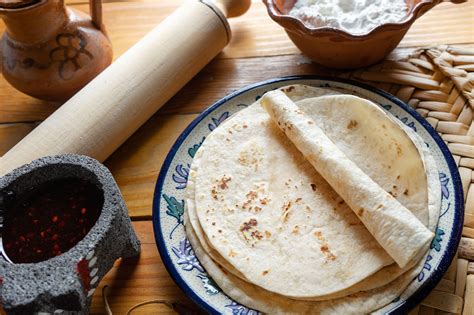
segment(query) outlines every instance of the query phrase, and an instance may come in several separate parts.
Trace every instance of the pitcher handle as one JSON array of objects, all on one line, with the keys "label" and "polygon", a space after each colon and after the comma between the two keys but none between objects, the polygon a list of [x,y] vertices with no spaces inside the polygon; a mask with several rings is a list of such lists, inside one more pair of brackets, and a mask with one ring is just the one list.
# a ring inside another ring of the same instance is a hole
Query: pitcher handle
[{"label": "pitcher handle", "polygon": [[102,4],[101,0],[89,0],[90,13],[93,24],[100,30],[103,31],[102,11]]}]

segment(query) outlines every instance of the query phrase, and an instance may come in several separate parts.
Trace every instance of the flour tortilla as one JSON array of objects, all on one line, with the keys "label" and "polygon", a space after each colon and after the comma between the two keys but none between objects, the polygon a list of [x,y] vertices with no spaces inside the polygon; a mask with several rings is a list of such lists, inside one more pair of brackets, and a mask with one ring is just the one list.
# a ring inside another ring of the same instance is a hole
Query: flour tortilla
[{"label": "flour tortilla", "polygon": [[389,284],[382,287],[363,292],[356,293],[342,298],[322,301],[309,301],[297,300],[273,293],[251,284],[228,272],[212,260],[203,249],[191,226],[187,214],[185,214],[186,233],[197,257],[210,276],[225,293],[234,300],[248,307],[270,314],[283,314],[287,315],[294,314],[342,314],[346,315],[353,314],[364,314],[372,312],[385,306],[398,297],[413,279],[422,269],[425,257],[413,268]]},{"label": "flour tortilla", "polygon": [[[429,211],[428,227],[431,231],[435,231],[440,210],[440,200],[439,196],[440,186],[438,176],[437,166],[426,145],[420,137],[412,130],[402,124],[398,127],[405,131],[416,146],[423,160],[429,185],[428,186]],[[234,268],[215,250],[208,244],[197,217],[194,206],[194,198],[195,192],[194,185],[196,173],[194,163],[189,174],[186,192],[186,212],[189,219],[186,228],[191,228],[204,250],[213,261],[219,264],[227,271],[240,278],[245,280],[244,276]],[[370,290],[384,286],[394,280],[414,266],[414,264],[404,268],[400,268],[395,264],[383,268],[374,274],[351,287],[336,293],[309,299],[307,300],[327,300],[346,296],[358,292]],[[319,120],[324,120],[325,115],[324,113],[325,109],[320,106],[318,112],[321,114],[317,116]],[[345,142],[353,141],[346,137],[339,138],[337,134],[331,134],[333,138]],[[377,115],[371,118],[376,120],[374,126],[380,125],[383,120]],[[356,116],[365,116],[367,112],[359,108],[354,111],[358,113]],[[416,214],[423,216],[424,212],[421,208]],[[331,104],[333,110],[335,110],[335,105]],[[343,111],[348,108],[340,108]],[[355,115],[350,115],[353,119]],[[382,173],[387,173],[388,169]],[[197,156],[201,153],[197,152]],[[302,103],[297,104],[302,105]]]},{"label": "flour tortilla", "polygon": [[[440,189],[436,165],[423,140],[412,131],[401,123],[390,119],[374,105],[375,109],[365,104],[350,104],[337,104],[330,102],[313,104],[311,97],[323,94],[326,90],[300,85],[295,85],[282,88],[293,100],[310,98],[297,103],[299,106],[305,109],[320,126],[326,121],[328,126],[333,126],[339,123],[343,125],[352,120],[364,118],[367,126],[371,126],[371,134],[370,143],[374,143],[388,152],[380,162],[374,157],[371,158],[376,160],[370,165],[362,165],[367,172],[380,183],[385,183],[386,189],[393,189],[391,184],[395,183],[404,189],[409,189],[414,192],[408,196],[402,194],[396,198],[404,204],[412,206],[414,214],[427,224],[427,204],[415,201],[426,199],[426,188],[423,182],[418,183],[416,179],[421,178],[419,165],[416,165],[417,158],[408,158],[414,153],[409,139],[401,142],[401,146],[407,153],[400,162],[415,164],[400,173],[397,170],[398,157],[394,154],[390,154],[391,141],[386,141],[388,137],[383,134],[382,126],[383,122],[388,126],[391,135],[397,138],[397,134],[406,132],[419,150],[427,172],[428,181],[429,201],[428,209],[430,213],[429,228],[433,231],[436,225],[439,214],[440,199],[439,194]],[[345,290],[332,294],[310,299],[315,300],[327,299],[345,296],[355,292],[373,289],[389,283],[412,267],[399,268],[395,263],[382,269],[373,275]],[[188,180],[186,203],[191,222],[199,240],[203,245],[207,253],[227,270],[243,279],[246,279],[220,256],[206,241],[194,209],[194,195],[195,169],[196,163],[193,163]],[[339,147],[344,149],[346,154],[356,161],[366,161],[365,156],[361,156],[352,144],[363,137],[363,128],[358,128],[349,134],[342,132],[336,128],[330,127],[324,130]],[[394,167],[373,167],[384,164]],[[412,173],[413,179],[406,181]],[[202,151],[198,151],[197,158]],[[257,103],[251,106],[259,106]],[[393,156],[396,160],[390,160]],[[400,175],[399,179],[395,178]]]},{"label": "flour tortilla", "polygon": [[[262,164],[259,169],[255,170],[255,165],[235,165],[245,160],[238,161],[238,156],[232,156],[232,152],[242,153],[246,144],[248,149],[252,149],[252,142],[259,141],[271,149],[266,151],[266,158],[271,160],[272,166],[279,166],[276,170],[267,164],[266,169],[271,171],[274,176],[269,181],[274,187],[279,185],[280,189],[272,190],[281,192],[288,188],[292,192],[285,184],[286,179],[282,175],[290,174],[301,182],[297,183],[302,189],[307,188],[303,195],[316,195],[309,183],[318,184],[316,188],[319,200],[308,200],[310,205],[317,205],[316,209],[311,208],[310,216],[320,219],[315,221],[307,218],[304,213],[305,207],[294,207],[285,229],[282,230],[283,237],[275,240],[280,242],[271,257],[281,258],[278,251],[285,253],[288,258],[281,260],[286,268],[280,268],[275,274],[276,278],[282,278],[279,283],[281,294],[288,294],[288,290],[297,287],[297,291],[290,292],[291,296],[302,298],[312,298],[334,294],[350,287],[359,282],[383,267],[393,262],[360,224],[357,218],[338,197],[321,177],[316,173],[311,171],[312,168],[293,146],[276,128],[272,128],[268,117],[259,105],[252,105],[223,124],[209,136],[199,151],[206,155],[207,147],[211,148],[212,153],[208,152],[206,164],[212,168],[204,167],[205,171],[201,172],[203,177],[210,177],[214,174],[219,174],[214,180],[223,175],[230,169],[235,169],[237,175],[241,172],[241,180],[228,182],[229,186],[236,182],[241,183],[241,188],[235,187],[231,196],[240,189],[246,194],[249,176],[253,178],[256,174],[264,178],[269,175],[262,174]],[[412,211],[427,223],[426,194],[426,181],[420,159],[415,149],[411,143],[412,148],[405,149],[403,158],[407,160],[418,160],[421,166],[412,170],[402,170],[401,179],[382,176],[381,181],[386,181],[385,186],[395,183],[402,188],[408,187],[413,193],[412,199],[418,200],[413,203]],[[242,244],[242,239],[227,240],[227,237],[221,237],[218,230],[229,232],[231,228],[220,228],[216,221],[215,234],[207,233],[209,244],[220,256],[219,262],[227,263],[226,269],[234,264],[223,259],[228,253],[235,253],[236,248],[232,245],[238,244],[247,255],[242,260],[250,259],[255,260],[253,254],[260,255],[257,250],[261,249],[258,244],[250,245]],[[297,225],[301,228],[300,232],[305,229],[310,231],[309,236],[321,231],[329,245],[336,244],[336,254],[347,255],[344,262],[336,265],[325,262],[327,257],[321,250],[322,245],[315,243],[314,239],[303,240],[301,233],[297,236],[292,233]],[[263,261],[259,259],[251,267],[262,273],[270,268],[265,263],[272,261]],[[205,192],[201,188],[201,193],[196,192],[196,200],[199,208],[199,204],[212,189],[212,181]],[[230,246],[222,252],[212,241],[213,235],[220,238],[221,245]],[[275,199],[280,198],[280,205],[291,199],[296,200],[293,196],[281,196],[275,195]],[[295,260],[300,277],[292,283]],[[224,201],[228,199],[224,197],[217,209],[226,210]],[[193,167],[201,163],[202,157],[198,156],[193,163]],[[234,131],[237,127],[239,131],[226,140],[229,135],[228,131]],[[259,130],[255,132],[245,133],[247,129],[254,129],[257,125]],[[269,282],[256,282],[263,287],[268,287]],[[340,270],[342,275],[349,274],[347,278],[343,278],[336,276]],[[249,273],[238,271],[238,275],[248,277]],[[311,257],[304,257],[301,252],[307,253],[309,248]],[[373,148],[364,148],[369,157]],[[387,172],[387,168],[382,166],[377,172]],[[212,212],[211,208],[201,208],[204,213],[208,210]],[[399,273],[403,270],[390,266]],[[276,226],[274,222],[270,222],[269,227]],[[325,226],[319,226],[323,222],[329,224]],[[288,256],[293,256],[296,254],[295,258],[290,260]],[[248,125],[245,129],[242,120]],[[240,233],[234,226],[234,232]],[[225,156],[214,151],[221,151]],[[410,174],[410,181],[405,177]],[[200,183],[197,187],[205,187]],[[346,235],[341,236],[342,230]],[[211,198],[215,200],[219,203],[219,199]],[[209,218],[204,217],[202,222]],[[222,216],[229,215],[224,212]],[[209,220],[208,225],[213,225]],[[234,139],[238,135],[238,141]],[[275,283],[271,283],[275,289]],[[385,155],[390,158],[390,154]]]},{"label": "flour tortilla", "polygon": [[[261,103],[273,120],[313,166],[337,192],[356,214],[379,243],[401,268],[418,259],[432,239],[434,234],[389,192],[386,191],[361,169],[336,146],[310,116],[305,113],[290,99],[281,90],[267,92],[262,98]],[[332,102],[345,102],[353,104],[359,102],[370,102],[355,96],[344,95],[328,97]],[[345,127],[349,130],[356,128],[360,122],[353,120]],[[402,150],[398,145],[397,147],[401,156]]]}]

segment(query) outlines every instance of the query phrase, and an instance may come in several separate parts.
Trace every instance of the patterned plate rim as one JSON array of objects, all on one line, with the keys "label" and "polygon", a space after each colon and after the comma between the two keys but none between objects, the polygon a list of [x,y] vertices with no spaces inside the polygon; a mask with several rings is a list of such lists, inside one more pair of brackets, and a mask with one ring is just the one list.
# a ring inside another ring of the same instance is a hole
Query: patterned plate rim
[{"label": "patterned plate rim", "polygon": [[164,161],[157,180],[154,193],[152,217],[155,240],[157,247],[164,265],[171,277],[184,293],[194,301],[199,307],[212,314],[220,314],[215,308],[204,300],[188,286],[186,282],[179,274],[171,259],[162,235],[160,216],[160,199],[167,172],[180,146],[197,125],[211,113],[222,105],[232,99],[257,88],[276,83],[300,80],[310,80],[327,81],[352,85],[383,96],[399,106],[420,123],[435,141],[442,153],[452,175],[452,180],[455,197],[455,210],[454,223],[446,249],[442,257],[436,272],[431,275],[421,287],[396,309],[397,312],[407,312],[418,304],[434,289],[448,269],[456,253],[461,238],[464,216],[464,201],[462,185],[458,169],[452,155],[447,146],[439,135],[425,119],[412,108],[391,94],[387,92],[369,85],[352,80],[311,75],[299,75],[297,76],[288,76],[262,81],[242,88],[222,98],[206,109],[187,126],[174,143]]}]

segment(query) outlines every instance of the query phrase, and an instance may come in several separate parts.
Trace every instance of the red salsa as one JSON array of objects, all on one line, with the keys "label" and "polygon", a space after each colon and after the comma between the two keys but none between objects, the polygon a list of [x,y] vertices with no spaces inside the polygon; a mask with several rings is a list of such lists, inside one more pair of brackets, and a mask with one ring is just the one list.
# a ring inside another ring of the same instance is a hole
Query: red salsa
[{"label": "red salsa", "polygon": [[100,216],[101,211],[104,201],[102,191],[91,182],[74,178],[52,180],[19,196],[10,195],[9,201],[5,206],[4,225],[2,231],[3,244],[6,254],[13,263],[36,263],[59,255],[67,251],[84,238]]}]

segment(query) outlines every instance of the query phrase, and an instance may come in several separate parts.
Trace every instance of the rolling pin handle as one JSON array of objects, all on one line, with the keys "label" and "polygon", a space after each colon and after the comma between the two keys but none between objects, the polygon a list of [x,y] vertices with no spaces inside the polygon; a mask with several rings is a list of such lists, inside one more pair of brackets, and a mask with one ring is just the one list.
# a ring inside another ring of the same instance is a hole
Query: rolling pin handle
[{"label": "rolling pin handle", "polygon": [[228,18],[237,17],[244,14],[249,9],[251,4],[251,0],[216,0],[215,5],[223,12],[224,16]]}]

